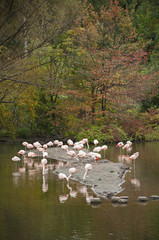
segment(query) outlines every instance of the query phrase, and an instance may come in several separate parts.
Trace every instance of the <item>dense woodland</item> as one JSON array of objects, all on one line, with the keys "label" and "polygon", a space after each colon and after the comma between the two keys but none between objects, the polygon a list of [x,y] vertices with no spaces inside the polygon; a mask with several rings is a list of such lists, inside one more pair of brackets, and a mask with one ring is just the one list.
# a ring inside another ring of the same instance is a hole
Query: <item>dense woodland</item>
[{"label": "dense woodland", "polygon": [[96,137],[101,142],[109,142],[130,140],[139,141],[159,140],[159,7],[159,0],[121,0],[117,1],[111,0],[92,0],[88,1],[78,0],[0,0],[0,139],[8,139],[51,137],[49,138],[59,137],[63,139],[72,138],[77,140],[87,137],[91,143]]}]

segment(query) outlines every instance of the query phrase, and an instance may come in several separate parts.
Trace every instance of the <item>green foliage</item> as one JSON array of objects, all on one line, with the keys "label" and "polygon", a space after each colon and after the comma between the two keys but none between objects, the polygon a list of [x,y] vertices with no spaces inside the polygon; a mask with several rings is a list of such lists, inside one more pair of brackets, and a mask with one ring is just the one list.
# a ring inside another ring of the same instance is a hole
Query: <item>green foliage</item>
[{"label": "green foliage", "polygon": [[[143,0],[138,1],[123,0],[115,1],[111,0],[103,1],[94,0],[82,1],[61,1],[57,4],[53,1],[37,1],[37,6],[29,5],[27,1],[23,1],[21,8],[17,8],[20,2],[16,0],[10,5],[6,5],[4,0],[1,4],[2,8],[0,19],[2,27],[2,45],[0,45],[0,65],[1,69],[0,80],[1,87],[0,96],[0,102],[4,104],[0,106],[0,136],[18,137],[26,138],[32,135],[41,136],[60,135],[64,137],[70,137],[79,140],[83,138],[88,138],[91,144],[96,137],[102,145],[102,143],[117,141],[136,140],[158,140],[159,113],[159,98],[157,86],[158,76],[154,79],[148,75],[151,71],[158,68],[159,51],[158,9],[157,1]],[[151,93],[143,99],[145,88]],[[156,91],[146,88],[150,84]],[[26,24],[20,27],[24,20],[26,14]],[[149,62],[145,63],[147,55]],[[9,23],[3,19],[10,19]],[[141,109],[139,103],[142,98]],[[146,47],[148,54],[144,51]],[[94,8],[89,3],[93,4]]]},{"label": "green foliage", "polygon": [[159,141],[159,126],[154,127],[152,130],[151,128],[149,129],[147,134],[145,134],[145,140],[148,141]]},{"label": "green foliage", "polygon": [[98,140],[100,143],[101,144],[119,141],[126,141],[128,138],[127,134],[120,128],[119,127],[115,125],[111,125],[106,127],[104,126],[99,126],[101,127],[91,125],[88,130],[82,129],[76,136],[76,137],[78,141],[84,138],[88,138],[89,142],[93,144],[94,139],[98,139]]},{"label": "green foliage", "polygon": [[27,140],[28,137],[32,137],[33,135],[33,134],[30,129],[29,127],[20,127],[22,128],[18,128],[16,131],[16,137],[19,138],[26,138]]}]

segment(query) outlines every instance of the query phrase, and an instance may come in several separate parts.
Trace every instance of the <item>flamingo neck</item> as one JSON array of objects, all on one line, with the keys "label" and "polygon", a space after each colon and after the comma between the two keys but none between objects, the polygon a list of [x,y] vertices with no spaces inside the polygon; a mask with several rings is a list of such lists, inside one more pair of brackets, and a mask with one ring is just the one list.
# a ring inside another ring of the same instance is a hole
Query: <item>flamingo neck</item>
[{"label": "flamingo neck", "polygon": [[85,170],[84,177],[83,175],[83,180],[85,180],[88,170]]}]

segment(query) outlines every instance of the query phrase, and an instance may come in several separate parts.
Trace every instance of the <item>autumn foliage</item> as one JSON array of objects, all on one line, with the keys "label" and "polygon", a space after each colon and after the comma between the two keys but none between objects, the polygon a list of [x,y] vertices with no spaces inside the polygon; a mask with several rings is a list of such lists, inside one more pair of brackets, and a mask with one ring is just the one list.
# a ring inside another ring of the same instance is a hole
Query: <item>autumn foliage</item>
[{"label": "autumn foliage", "polygon": [[[0,81],[1,86],[3,90],[1,94],[0,118],[1,130],[13,137],[46,136],[60,136],[64,138],[71,137],[76,139],[89,136],[91,142],[95,136],[103,142],[109,142],[123,140],[127,138],[138,140],[150,140],[150,135],[153,131],[156,140],[158,131],[157,125],[158,123],[158,108],[152,104],[143,111],[142,109],[143,103],[150,101],[158,96],[159,72],[153,68],[150,60],[152,52],[148,50],[151,42],[144,40],[138,32],[134,24],[135,8],[130,9],[122,7],[118,1],[110,0],[107,7],[103,6],[97,11],[86,1],[76,1],[69,6],[70,14],[70,20],[69,18],[67,0],[62,10],[59,6],[59,14],[55,13],[51,7],[49,12],[45,0],[43,4],[47,18],[42,18],[40,6],[38,10],[39,17],[35,18],[35,25],[29,26],[25,25],[23,34],[14,36],[22,43],[18,49],[23,55],[16,55],[14,59],[14,68],[10,65],[7,55],[12,53],[12,46],[13,42],[0,45],[1,57],[0,61],[2,70],[2,75]],[[7,68],[2,63],[5,58]],[[27,24],[31,24],[30,18]],[[10,124],[12,118],[14,121]],[[27,33],[30,38],[26,37]]]}]

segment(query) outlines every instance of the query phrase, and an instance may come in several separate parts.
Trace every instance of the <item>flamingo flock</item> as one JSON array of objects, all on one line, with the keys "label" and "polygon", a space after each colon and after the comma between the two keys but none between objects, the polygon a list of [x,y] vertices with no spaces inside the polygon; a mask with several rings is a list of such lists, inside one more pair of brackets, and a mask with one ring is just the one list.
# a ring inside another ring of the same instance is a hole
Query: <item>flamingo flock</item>
[{"label": "flamingo flock", "polygon": [[[85,138],[80,141],[75,143],[70,139],[67,140],[67,144],[63,144],[63,142],[58,140],[50,141],[49,142],[42,145],[42,144],[37,141],[32,144],[33,143],[23,142],[22,145],[26,148],[18,151],[17,156],[12,157],[12,161],[17,162],[22,161],[25,165],[26,161],[29,167],[34,165],[37,167],[42,168],[42,174],[43,176],[48,173],[48,162],[47,158],[49,157],[48,148],[55,147],[59,147],[69,156],[78,162],[82,160],[83,159],[85,163],[83,169],[83,180],[85,183],[87,176],[88,178],[88,172],[93,169],[93,165],[87,162],[88,159],[95,162],[99,161],[101,159],[101,155],[100,152],[104,150],[104,160],[105,158],[105,152],[108,148],[108,146],[107,145],[99,146],[99,143],[97,139],[94,140],[94,146],[93,151],[84,152],[86,151],[82,150],[86,147],[89,151],[89,145],[88,140],[89,139]],[[68,171],[68,176],[64,173],[61,172],[57,175],[60,180],[64,180],[68,183],[70,178],[78,171],[78,169],[74,167],[70,167]],[[115,146],[120,148],[120,152],[125,150],[127,152],[132,150],[132,142],[128,140],[125,144],[122,142],[120,142]],[[138,151],[129,157],[129,160],[135,160],[139,155]],[[34,158],[38,158],[38,163],[36,162],[35,164]],[[40,162],[39,163],[39,158],[42,154],[42,158]],[[21,171],[25,172],[25,166]]]}]

